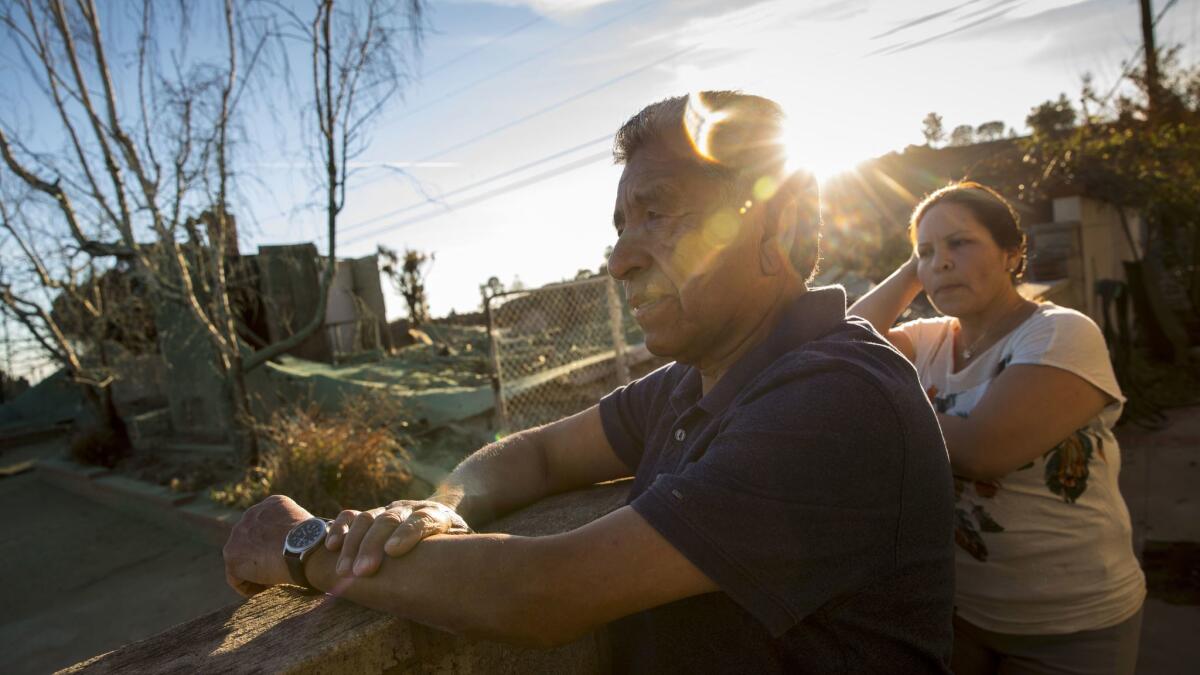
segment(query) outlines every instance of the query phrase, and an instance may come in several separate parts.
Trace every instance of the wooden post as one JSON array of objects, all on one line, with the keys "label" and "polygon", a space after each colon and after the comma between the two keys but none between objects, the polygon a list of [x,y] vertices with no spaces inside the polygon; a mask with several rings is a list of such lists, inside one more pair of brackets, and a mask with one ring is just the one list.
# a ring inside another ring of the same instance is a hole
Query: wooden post
[{"label": "wooden post", "polygon": [[491,382],[493,391],[495,412],[494,423],[499,434],[503,434],[509,432],[509,423],[506,405],[503,393],[502,378],[502,372],[499,354],[498,336],[496,331],[490,302],[492,298],[489,294],[489,287],[482,284],[480,288],[483,301],[484,311],[487,324],[487,333],[489,341],[489,361],[491,373]]},{"label": "wooden post", "polygon": [[1152,124],[1158,121],[1158,117],[1161,107],[1161,98],[1160,79],[1154,30],[1156,20],[1153,15],[1151,0],[1140,0],[1141,26],[1142,32],[1148,109],[1147,116]]},{"label": "wooden post", "polygon": [[626,345],[624,337],[622,306],[618,295],[614,278],[606,275],[606,286],[612,337],[615,353],[615,365],[617,377],[621,385],[630,382],[630,375],[626,355]]}]

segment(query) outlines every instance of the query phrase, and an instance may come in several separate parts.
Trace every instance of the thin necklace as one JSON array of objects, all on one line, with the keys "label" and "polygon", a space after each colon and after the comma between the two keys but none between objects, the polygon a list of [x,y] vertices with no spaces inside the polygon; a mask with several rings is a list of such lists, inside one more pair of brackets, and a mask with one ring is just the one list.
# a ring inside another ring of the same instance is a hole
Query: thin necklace
[{"label": "thin necklace", "polygon": [[[997,321],[983,331],[980,336],[962,351],[962,357],[964,362],[971,360],[973,356],[977,355],[976,348],[980,346],[994,328],[1001,325],[1020,310],[1024,308],[1023,302],[1017,308],[1006,313]],[[959,329],[961,335],[961,322],[959,322]]]}]

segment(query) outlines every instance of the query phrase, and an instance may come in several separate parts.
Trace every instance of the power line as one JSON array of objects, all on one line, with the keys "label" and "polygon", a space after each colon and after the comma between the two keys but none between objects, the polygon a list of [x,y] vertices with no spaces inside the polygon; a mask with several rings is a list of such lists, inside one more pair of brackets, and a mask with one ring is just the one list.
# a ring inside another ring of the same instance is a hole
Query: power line
[{"label": "power line", "polygon": [[524,23],[473,48],[469,49],[423,73],[423,76],[431,75],[458,63],[480,52],[521,32],[542,21],[544,17],[540,15]]},{"label": "power line", "polygon": [[[541,50],[509,64],[420,106],[409,109],[393,118],[398,121],[455,97],[499,75],[507,73],[562,47],[576,42],[581,38],[625,19],[655,4],[659,0],[649,0],[627,11],[594,24],[584,30]],[[525,29],[541,20],[540,17],[490,40],[486,45],[490,45]],[[440,65],[430,72],[435,72],[463,59],[472,53],[477,53],[482,48],[476,48],[460,55],[449,62]],[[375,183],[392,174],[383,173],[356,186],[362,188]],[[522,119],[492,131],[498,131],[526,120]],[[271,222],[282,216],[286,216],[289,211],[284,211],[271,218]],[[443,150],[447,152],[464,146],[460,145]],[[570,98],[559,103],[564,104],[574,99]],[[477,138],[469,140],[470,144],[481,139]],[[542,110],[532,116],[538,115],[549,110]],[[426,159],[417,162],[430,161]]]},{"label": "power line", "polygon": [[471,206],[564,174],[610,158],[612,154],[606,150],[551,169],[520,181],[462,201],[452,205],[447,205],[445,211],[422,215],[366,232],[342,242],[343,245],[349,245],[384,232],[410,226],[443,215],[450,210]]},{"label": "power line", "polygon": [[[612,134],[602,136],[540,158],[455,189],[440,195],[438,199],[445,199],[474,189],[521,172],[599,143],[611,140]],[[436,202],[432,200],[416,202],[368,219],[344,228],[339,228],[339,233],[345,233],[374,223]]]},{"label": "power line", "polygon": [[[424,162],[439,158],[453,151],[472,145],[489,137],[540,116],[645,71],[697,49],[700,45],[690,45],[649,63],[633,68],[605,81],[552,103],[539,109],[472,137],[441,149],[418,160]],[[561,151],[518,168],[509,170],[480,182],[482,184],[515,173],[597,142],[608,137],[602,137],[567,150]],[[386,214],[343,228],[343,232],[359,227],[370,222],[375,222],[390,215]],[[416,204],[400,208],[397,212],[409,210],[422,204]],[[460,193],[477,185],[455,189],[454,193]],[[362,239],[359,237],[342,242],[348,244]]]},{"label": "power line", "polygon": [[615,23],[623,20],[645,9],[658,0],[649,0],[623,13],[597,23],[582,31],[540,50],[480,77],[433,100],[416,107],[407,109],[393,119],[397,120],[404,119],[462,94],[485,82],[491,81],[499,75],[505,74],[558,49],[574,43],[583,37]]},{"label": "power line", "polygon": [[473,145],[495,134],[509,129],[552,111],[577,100],[611,86],[617,83],[696,49],[699,45],[691,45],[652,62],[624,72],[599,84],[579,92],[485,132],[452,145],[443,148],[417,161],[423,162],[443,157],[451,152]]},{"label": "power line", "polygon": [[[1144,54],[1145,44],[1139,43],[1132,54],[1127,63],[1125,63],[1121,73],[1115,81],[1113,86],[1106,95],[1101,102],[1102,106],[1107,104],[1115,94],[1124,80],[1131,74],[1136,66],[1138,57]],[[1168,0],[1167,3],[1154,19],[1151,27],[1156,28],[1158,24],[1168,11],[1176,4],[1177,0]]]}]

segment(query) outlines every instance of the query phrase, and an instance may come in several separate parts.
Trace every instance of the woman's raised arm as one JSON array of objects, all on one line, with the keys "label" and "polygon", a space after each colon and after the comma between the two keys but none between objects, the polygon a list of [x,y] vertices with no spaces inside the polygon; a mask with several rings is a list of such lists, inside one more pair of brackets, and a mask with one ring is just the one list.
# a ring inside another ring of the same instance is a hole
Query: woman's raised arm
[{"label": "woman's raised arm", "polygon": [[987,481],[1002,477],[1047,452],[1099,414],[1114,399],[1075,373],[1048,365],[1019,364],[1008,367],[995,379],[968,418],[938,414],[954,473],[975,480]]},{"label": "woman's raised arm", "polygon": [[889,276],[856,301],[849,309],[848,313],[864,318],[881,334],[885,337],[911,361],[915,359],[915,352],[910,339],[902,333],[891,329],[897,318],[922,289],[917,276],[917,260],[914,255]]}]

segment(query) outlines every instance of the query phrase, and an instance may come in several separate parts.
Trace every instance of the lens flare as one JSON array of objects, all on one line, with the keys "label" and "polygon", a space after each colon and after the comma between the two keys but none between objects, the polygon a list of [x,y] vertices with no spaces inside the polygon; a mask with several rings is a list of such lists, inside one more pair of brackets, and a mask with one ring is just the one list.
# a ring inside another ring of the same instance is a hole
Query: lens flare
[{"label": "lens flare", "polygon": [[819,125],[799,119],[789,118],[783,133],[783,142],[786,148],[785,172],[789,175],[801,171],[813,174],[822,183],[839,174],[852,171],[859,160],[853,157],[838,137],[827,128],[822,129]]},{"label": "lens flare", "polygon": [[688,100],[684,115],[683,123],[687,136],[691,142],[694,150],[698,155],[710,162],[718,162],[717,158],[712,154],[712,139],[715,131],[722,122],[730,117],[730,112],[712,109],[697,92],[688,95]]}]

